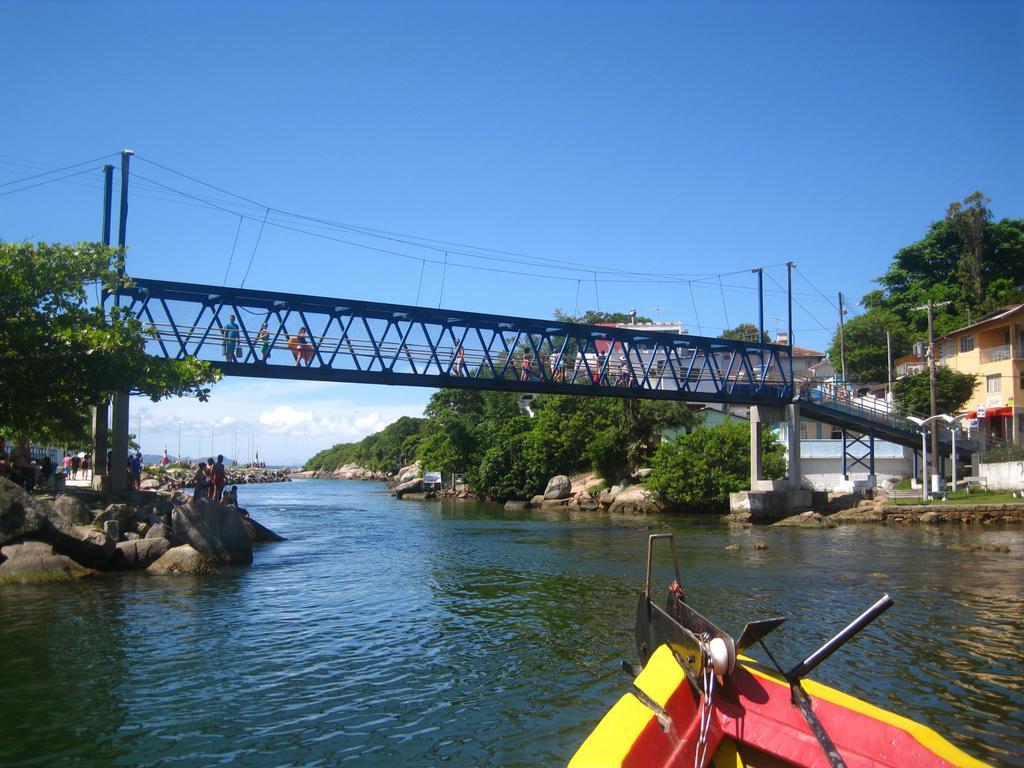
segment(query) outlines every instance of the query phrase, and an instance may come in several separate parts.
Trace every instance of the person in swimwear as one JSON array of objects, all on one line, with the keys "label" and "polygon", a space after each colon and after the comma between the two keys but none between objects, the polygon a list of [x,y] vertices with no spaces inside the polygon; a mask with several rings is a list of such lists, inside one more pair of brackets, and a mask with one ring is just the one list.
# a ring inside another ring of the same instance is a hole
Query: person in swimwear
[{"label": "person in swimwear", "polygon": [[296,335],[289,337],[287,345],[295,360],[296,367],[300,367],[302,362],[305,362],[308,368],[314,355],[313,345],[310,342],[307,329],[303,326]]}]

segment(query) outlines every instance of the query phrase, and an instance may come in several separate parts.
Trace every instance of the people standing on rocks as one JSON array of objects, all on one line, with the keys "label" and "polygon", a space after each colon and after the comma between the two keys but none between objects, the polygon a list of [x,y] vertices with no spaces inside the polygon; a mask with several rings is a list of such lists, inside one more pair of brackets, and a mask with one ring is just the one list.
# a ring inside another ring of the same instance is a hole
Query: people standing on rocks
[{"label": "people standing on rocks", "polygon": [[211,456],[203,467],[206,478],[206,497],[212,500],[214,493],[213,472],[214,460]]},{"label": "people standing on rocks", "polygon": [[226,473],[222,455],[218,455],[216,464],[213,465],[214,502],[221,502],[226,480]]},{"label": "people standing on rocks", "polygon": [[14,450],[12,460],[15,482],[23,486],[26,490],[30,492],[34,489],[36,469],[32,462],[31,455],[28,445],[27,438],[19,438],[18,445]]},{"label": "people standing on rocks", "polygon": [[223,338],[223,351],[226,362],[236,362],[237,354],[239,350],[239,327],[235,321],[235,317],[233,314],[229,316],[229,322],[222,328]]},{"label": "people standing on rocks", "polygon": [[142,458],[141,452],[137,452],[130,457],[129,464],[130,471],[129,480],[129,487],[137,490],[141,490],[141,480]]},{"label": "people standing on rocks", "polygon": [[227,506],[238,506],[238,486],[234,485],[228,490],[224,491],[222,503]]},{"label": "people standing on rocks", "polygon": [[206,469],[206,465],[200,460],[191,481],[195,488],[193,495],[193,500],[197,500],[201,498],[206,498],[210,486]]}]

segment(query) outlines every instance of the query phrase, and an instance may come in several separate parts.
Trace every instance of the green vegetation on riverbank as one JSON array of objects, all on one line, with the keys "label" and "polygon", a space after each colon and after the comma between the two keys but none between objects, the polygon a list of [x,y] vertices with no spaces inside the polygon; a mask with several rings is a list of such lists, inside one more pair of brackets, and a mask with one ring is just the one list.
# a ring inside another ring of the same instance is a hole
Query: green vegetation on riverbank
[{"label": "green vegetation on riverbank", "polygon": [[[379,471],[393,472],[417,459],[424,470],[462,475],[473,494],[498,500],[527,499],[542,492],[551,476],[594,471],[610,486],[618,483],[646,464],[654,467],[647,483],[667,505],[695,508],[723,506],[730,492],[746,487],[749,465],[749,437],[744,424],[730,424],[713,428],[698,427],[698,416],[683,403],[595,397],[550,395],[535,397],[531,404],[532,418],[521,410],[516,394],[442,388],[431,397],[423,419],[404,418],[358,443],[337,445],[312,457],[304,469],[330,472],[348,463]],[[766,470],[769,476],[781,476],[784,471],[781,449],[767,432],[765,436]],[[662,433],[669,428],[696,428],[667,442]]]}]

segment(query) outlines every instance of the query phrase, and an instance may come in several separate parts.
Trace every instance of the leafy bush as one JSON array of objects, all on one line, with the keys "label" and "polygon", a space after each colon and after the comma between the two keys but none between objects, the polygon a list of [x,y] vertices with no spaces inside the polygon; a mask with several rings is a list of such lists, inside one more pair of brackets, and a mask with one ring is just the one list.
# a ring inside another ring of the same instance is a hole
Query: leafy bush
[{"label": "leafy bush", "polygon": [[[721,508],[727,504],[729,493],[749,488],[750,474],[750,430],[746,423],[728,422],[716,427],[699,427],[689,434],[682,434],[660,446],[654,456],[651,474],[644,484],[663,501],[675,507],[708,508]],[[767,478],[783,477],[785,471],[784,449],[777,443],[775,434],[769,429],[762,432],[763,470]]]}]

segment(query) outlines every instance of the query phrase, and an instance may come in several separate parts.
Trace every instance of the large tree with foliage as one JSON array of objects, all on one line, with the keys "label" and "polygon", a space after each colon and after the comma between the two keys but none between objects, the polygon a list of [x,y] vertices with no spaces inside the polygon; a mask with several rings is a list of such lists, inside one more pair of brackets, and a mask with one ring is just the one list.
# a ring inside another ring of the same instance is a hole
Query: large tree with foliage
[{"label": "large tree with foliage", "polygon": [[[936,371],[936,393],[937,413],[956,414],[970,400],[977,382],[977,377],[973,374],[959,373],[946,366],[937,366]],[[905,412],[926,415],[930,414],[930,375],[928,369],[919,373],[906,376],[896,381],[893,386],[893,391],[896,401]]]},{"label": "large tree with foliage", "polygon": [[68,245],[19,243],[0,243],[0,383],[0,433],[27,437],[46,444],[79,441],[87,435],[90,407],[121,391],[147,395],[155,401],[170,396],[193,396],[205,401],[209,394],[208,385],[220,376],[208,363],[191,358],[170,360],[145,354],[146,329],[124,309],[109,307],[105,316],[92,294],[115,286],[118,251],[93,244]]},{"label": "large tree with foliage", "polygon": [[[893,355],[897,357],[910,353],[914,341],[925,341],[927,336],[927,314],[920,309],[931,299],[937,306],[934,315],[934,331],[937,337],[969,324],[984,314],[1007,304],[1024,302],[1024,219],[1004,219],[993,222],[987,199],[978,191],[959,202],[951,203],[943,219],[932,223],[922,239],[898,250],[886,273],[876,280],[882,288],[866,295],[861,302],[866,307],[866,313],[845,323],[845,342],[848,379],[856,381],[884,381],[885,329],[893,336]],[[839,361],[838,329],[829,352],[833,360]]]},{"label": "large tree with foliage", "polygon": [[767,333],[759,333],[758,327],[751,323],[744,322],[733,328],[727,329],[718,338],[734,340],[757,342],[760,336],[761,343],[769,343],[771,339]]},{"label": "large tree with foliage", "polygon": [[[716,427],[700,427],[687,434],[681,434],[671,441],[662,443],[653,457],[651,474],[645,484],[664,502],[675,507],[699,509],[724,507],[728,502],[729,493],[749,488],[750,470],[750,430],[747,424],[740,422],[727,422]],[[766,478],[782,477],[785,472],[784,450],[772,430],[764,430],[762,434],[763,470]]]}]

